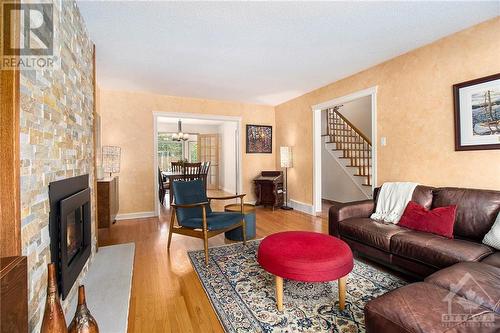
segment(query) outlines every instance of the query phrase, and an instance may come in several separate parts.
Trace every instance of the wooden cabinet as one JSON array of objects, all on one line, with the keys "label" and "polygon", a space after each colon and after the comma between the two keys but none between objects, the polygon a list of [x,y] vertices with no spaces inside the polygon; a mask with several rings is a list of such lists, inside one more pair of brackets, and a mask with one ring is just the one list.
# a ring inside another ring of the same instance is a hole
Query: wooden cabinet
[{"label": "wooden cabinet", "polygon": [[97,180],[97,201],[98,223],[98,228],[109,228],[111,224],[115,222],[118,212],[119,208],[119,177],[115,175],[115,177],[103,179],[104,180]]},{"label": "wooden cabinet", "polygon": [[13,257],[4,257],[0,259],[0,278],[1,284],[0,307],[0,332],[5,333],[28,332],[28,309],[27,259],[25,256],[17,256]]},{"label": "wooden cabinet", "polygon": [[254,179],[255,190],[256,200],[256,205],[272,206],[274,210],[274,208],[283,206],[284,202],[283,181],[283,175],[281,171],[262,171],[260,176]]}]

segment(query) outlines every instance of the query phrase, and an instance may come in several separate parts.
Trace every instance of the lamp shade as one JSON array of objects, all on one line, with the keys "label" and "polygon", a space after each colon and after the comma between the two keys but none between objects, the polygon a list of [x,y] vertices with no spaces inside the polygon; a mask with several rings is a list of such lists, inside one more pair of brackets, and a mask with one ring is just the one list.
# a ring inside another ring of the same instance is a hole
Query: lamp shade
[{"label": "lamp shade", "polygon": [[280,147],[280,161],[281,167],[285,168],[289,168],[293,166],[292,148],[287,146],[282,146],[284,147]]}]

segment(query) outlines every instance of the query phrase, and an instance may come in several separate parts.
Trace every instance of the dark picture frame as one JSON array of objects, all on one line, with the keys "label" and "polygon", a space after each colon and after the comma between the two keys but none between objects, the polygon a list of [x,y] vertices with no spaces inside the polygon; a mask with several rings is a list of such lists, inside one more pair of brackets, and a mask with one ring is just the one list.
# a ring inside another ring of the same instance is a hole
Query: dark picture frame
[{"label": "dark picture frame", "polygon": [[272,153],[272,126],[264,125],[246,125],[246,153]]},{"label": "dark picture frame", "polygon": [[454,109],[455,131],[455,151],[485,150],[500,149],[500,73],[496,74],[460,83],[453,85]]}]

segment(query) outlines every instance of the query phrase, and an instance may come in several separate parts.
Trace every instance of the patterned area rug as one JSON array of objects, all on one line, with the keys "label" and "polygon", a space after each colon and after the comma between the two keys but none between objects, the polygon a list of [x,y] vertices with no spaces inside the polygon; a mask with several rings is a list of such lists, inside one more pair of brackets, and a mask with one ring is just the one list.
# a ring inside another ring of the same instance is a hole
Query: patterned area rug
[{"label": "patterned area rug", "polygon": [[363,308],[367,301],[406,284],[403,280],[359,261],[355,261],[355,266],[347,281],[346,307],[344,311],[338,311],[338,287],[336,281],[321,283],[308,283],[286,280],[284,284],[284,313],[277,312],[275,298],[274,277],[261,268],[255,258],[260,241],[249,241],[245,247],[240,243],[218,247],[210,248],[210,261],[208,269],[204,264],[204,251],[188,251],[189,257],[216,312],[226,332],[365,332]]}]

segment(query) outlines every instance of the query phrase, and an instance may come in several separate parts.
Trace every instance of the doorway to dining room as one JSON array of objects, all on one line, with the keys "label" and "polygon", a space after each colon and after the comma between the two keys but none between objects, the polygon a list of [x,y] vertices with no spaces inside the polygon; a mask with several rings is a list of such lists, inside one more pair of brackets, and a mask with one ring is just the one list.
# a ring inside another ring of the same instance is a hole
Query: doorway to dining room
[{"label": "doorway to dining room", "polygon": [[241,130],[241,119],[237,117],[202,115],[178,113],[155,112],[154,116],[155,184],[159,184],[155,191],[155,203],[156,211],[160,214],[161,204],[168,208],[170,201],[170,180],[175,179],[180,171],[175,170],[176,165],[189,165],[198,166],[209,165],[206,176],[207,190],[223,191],[229,193],[241,193],[241,140],[240,136]]}]

